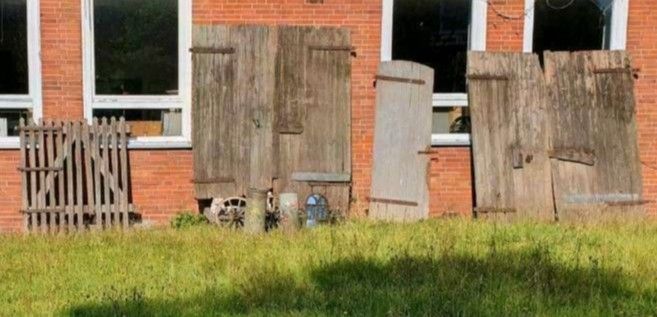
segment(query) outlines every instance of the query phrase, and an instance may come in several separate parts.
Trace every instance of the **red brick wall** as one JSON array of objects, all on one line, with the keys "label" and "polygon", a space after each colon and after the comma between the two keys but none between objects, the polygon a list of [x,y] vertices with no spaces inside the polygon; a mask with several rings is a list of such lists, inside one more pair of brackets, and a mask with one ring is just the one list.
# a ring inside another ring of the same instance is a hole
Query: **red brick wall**
[{"label": "red brick wall", "polygon": [[[374,123],[374,91],[372,84],[379,60],[380,42],[381,0],[325,0],[323,4],[306,4],[306,0],[193,0],[194,24],[289,24],[345,26],[352,30],[352,36],[358,55],[353,61],[353,106],[352,121],[355,211],[361,214],[365,211],[371,176],[373,127]],[[41,0],[41,10],[44,113],[47,118],[83,118],[80,0]],[[133,201],[145,219],[163,223],[179,211],[197,209],[193,198],[191,150],[140,150],[131,152]],[[639,128],[639,139],[644,170],[646,199],[657,200],[657,124],[657,95],[654,88],[657,83],[657,35],[654,31],[657,19],[657,3],[651,0],[631,0],[628,48],[641,72],[636,88],[638,104]],[[438,148],[430,170],[431,214],[437,216],[453,213],[471,215],[473,202],[470,151],[468,147]],[[492,0],[488,12],[487,48],[491,51],[522,51],[525,0]],[[20,205],[20,176],[16,170],[19,158],[18,151],[3,149],[0,153],[0,231],[19,230],[21,226]]]},{"label": "red brick wall", "polygon": [[[657,34],[655,30],[657,25],[657,2],[650,0],[630,0],[627,49],[630,53],[635,67],[640,69],[639,78],[636,82],[637,111],[640,153],[643,164],[644,199],[653,201],[657,200],[657,75]],[[654,216],[657,212],[657,207],[656,203],[650,203],[648,210]]]}]

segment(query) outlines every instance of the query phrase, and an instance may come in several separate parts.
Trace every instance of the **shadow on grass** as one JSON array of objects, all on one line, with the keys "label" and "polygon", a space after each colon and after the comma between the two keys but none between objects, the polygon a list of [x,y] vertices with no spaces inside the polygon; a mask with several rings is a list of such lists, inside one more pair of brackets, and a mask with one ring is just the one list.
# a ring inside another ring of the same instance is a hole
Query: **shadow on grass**
[{"label": "shadow on grass", "polygon": [[352,315],[368,316],[521,315],[547,314],[572,315],[650,315],[656,313],[657,295],[654,291],[642,292],[630,289],[627,285],[633,285],[630,277],[619,271],[604,271],[592,260],[585,266],[568,268],[555,264],[548,252],[534,250],[520,253],[494,254],[484,258],[475,258],[467,256],[444,256],[437,259],[404,256],[382,263],[360,258],[324,264],[310,273],[310,278],[298,280],[294,276],[273,271],[253,275],[236,282],[232,291],[213,289],[198,297],[161,300],[145,300],[138,292],[109,302],[86,304],[72,308],[64,314],[78,316],[145,316],[190,315]]}]

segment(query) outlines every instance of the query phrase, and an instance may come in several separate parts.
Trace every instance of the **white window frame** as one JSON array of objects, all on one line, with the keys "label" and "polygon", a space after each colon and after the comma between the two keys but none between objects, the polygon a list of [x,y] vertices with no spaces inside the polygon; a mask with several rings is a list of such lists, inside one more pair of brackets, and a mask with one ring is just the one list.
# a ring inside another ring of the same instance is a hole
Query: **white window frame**
[{"label": "white window frame", "polygon": [[[42,91],[40,33],[40,7],[39,0],[26,0],[27,10],[27,35],[28,69],[28,85],[29,93],[24,95],[18,95],[0,94],[0,109],[28,109],[32,111],[33,119],[38,122],[42,117]],[[19,137],[0,137],[0,149],[12,149],[19,148]]]},{"label": "white window frame", "polygon": [[178,54],[179,58],[178,65],[178,96],[152,95],[129,96],[115,95],[95,95],[95,69],[93,7],[93,0],[82,0],[82,34],[83,56],[83,89],[85,113],[85,117],[90,123],[93,118],[93,109],[116,109],[120,110],[143,109],[180,109],[182,116],[182,136],[170,136],[142,137],[130,138],[129,147],[134,148],[191,148],[191,75],[192,71],[190,50],[192,38],[192,0],[178,0]]},{"label": "white window frame", "polygon": [[[487,1],[475,0],[471,0],[471,20],[468,39],[468,45],[470,50],[475,51],[486,51],[487,26],[487,13],[488,5]],[[382,17],[381,48],[381,61],[392,61],[393,26],[393,20],[394,0],[383,0]],[[467,93],[437,93],[433,95],[433,108],[456,107],[468,107],[468,98]],[[432,145],[436,146],[471,145],[471,140],[470,134],[432,134]]]},{"label": "white window frame", "polygon": [[[612,10],[611,21],[611,26],[608,49],[613,50],[626,50],[629,0],[612,0],[613,2],[610,10]],[[525,0],[525,5],[526,11],[524,29],[523,50],[525,53],[529,53],[533,52],[533,38],[535,19],[535,12],[534,8],[536,0]]]}]

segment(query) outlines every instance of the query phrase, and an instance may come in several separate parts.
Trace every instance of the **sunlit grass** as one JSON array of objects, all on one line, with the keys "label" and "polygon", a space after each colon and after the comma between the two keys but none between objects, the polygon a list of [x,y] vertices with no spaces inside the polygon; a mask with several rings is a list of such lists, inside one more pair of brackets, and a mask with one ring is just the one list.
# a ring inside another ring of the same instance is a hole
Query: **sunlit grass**
[{"label": "sunlit grass", "polygon": [[209,227],[175,230],[91,233],[68,236],[0,236],[0,316],[43,315],[138,315],[368,315],[413,316],[434,315],[657,315],[657,223],[581,227],[558,225],[522,224],[507,226],[461,220],[437,220],[411,225],[393,225],[356,222],[287,234],[281,232],[260,236],[250,236],[237,232]]}]

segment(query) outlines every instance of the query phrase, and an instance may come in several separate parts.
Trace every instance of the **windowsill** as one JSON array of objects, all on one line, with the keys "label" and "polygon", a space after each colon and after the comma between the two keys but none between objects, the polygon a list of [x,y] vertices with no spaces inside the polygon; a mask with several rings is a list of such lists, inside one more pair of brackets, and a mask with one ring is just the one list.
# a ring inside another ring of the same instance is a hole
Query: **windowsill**
[{"label": "windowsill", "polygon": [[19,149],[20,145],[20,142],[18,137],[0,137],[0,150],[13,149]]},{"label": "windowsill", "polygon": [[[192,142],[182,137],[150,137],[148,138],[138,138],[129,140],[128,147],[130,149],[192,149]],[[0,150],[18,150],[20,147],[20,142],[18,137],[2,137],[0,140]]]},{"label": "windowsill", "polygon": [[437,147],[451,147],[449,146],[458,147],[471,146],[471,138],[470,134],[432,134],[432,146]]}]

